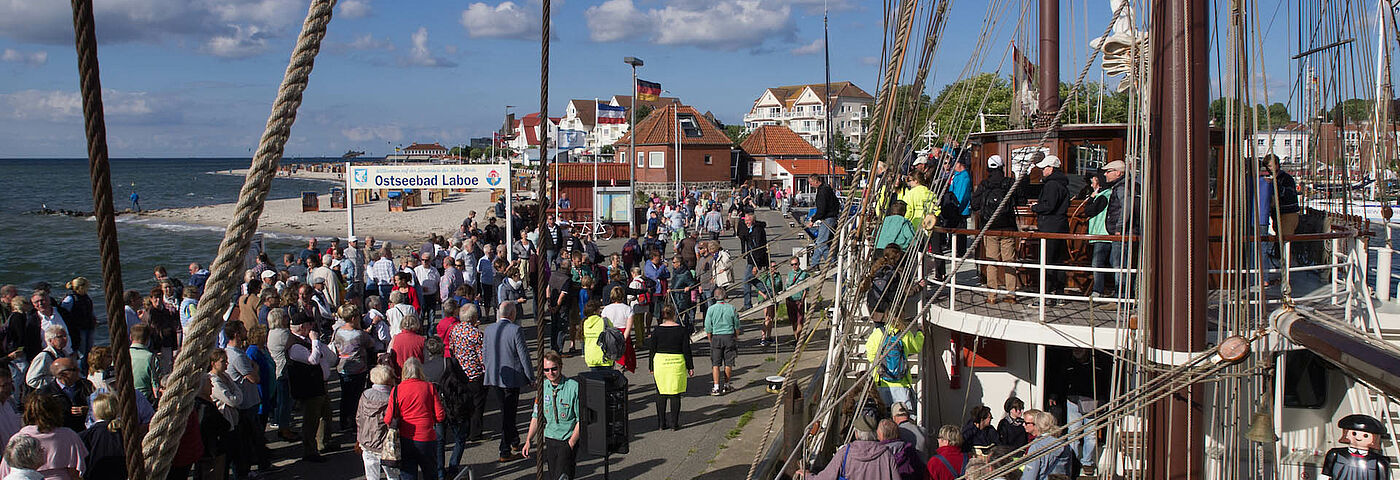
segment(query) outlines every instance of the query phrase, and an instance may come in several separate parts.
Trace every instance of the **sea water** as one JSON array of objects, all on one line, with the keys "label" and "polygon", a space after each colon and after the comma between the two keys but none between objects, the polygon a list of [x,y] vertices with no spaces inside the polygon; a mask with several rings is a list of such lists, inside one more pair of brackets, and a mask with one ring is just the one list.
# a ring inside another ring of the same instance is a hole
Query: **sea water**
[{"label": "sea water", "polygon": [[[67,294],[64,284],[76,276],[84,276],[93,283],[89,290],[99,317],[106,317],[95,218],[33,214],[40,209],[93,211],[87,159],[0,159],[0,284],[16,284],[25,296],[37,282],[49,282],[57,299]],[[110,164],[115,207],[120,211],[131,207],[130,194],[138,193],[142,209],[180,208],[234,202],[245,178],[214,172],[249,167],[249,159],[168,159],[114,159]],[[188,265],[195,261],[207,268],[223,236],[224,228],[180,223],[168,219],[146,218],[134,215],[118,215],[117,222],[123,288],[148,293],[155,284],[153,268],[162,264],[173,277],[183,281],[189,276]],[[327,192],[333,182],[280,178],[274,181],[268,199],[297,198],[302,191]],[[279,263],[281,254],[304,247],[306,237],[263,232],[263,248]],[[106,327],[97,329],[98,343],[105,343]]]}]

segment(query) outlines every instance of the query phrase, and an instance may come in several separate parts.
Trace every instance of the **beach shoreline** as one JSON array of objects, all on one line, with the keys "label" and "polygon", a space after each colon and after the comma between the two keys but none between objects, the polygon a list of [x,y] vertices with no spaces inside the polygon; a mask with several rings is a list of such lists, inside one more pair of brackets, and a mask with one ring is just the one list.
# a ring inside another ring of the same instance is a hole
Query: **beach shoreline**
[{"label": "beach shoreline", "polygon": [[[379,240],[388,240],[398,243],[419,243],[433,234],[449,235],[456,232],[461,222],[472,211],[477,211],[479,220],[484,223],[493,213],[490,191],[448,192],[440,203],[424,203],[422,207],[407,208],[402,212],[389,212],[386,199],[354,206],[355,234],[360,237],[373,236]],[[267,200],[259,220],[259,231],[322,238],[331,237],[346,238],[348,234],[346,209],[330,207],[330,194],[318,192],[320,209],[316,211],[302,212],[302,198],[292,198]],[[234,216],[236,203],[223,203],[204,206],[148,210],[133,214],[140,219],[157,219],[184,224],[224,228]],[[279,178],[293,178],[332,181],[337,181],[335,173],[302,171],[291,175],[279,175]],[[247,169],[217,170],[215,174],[243,176]]]}]

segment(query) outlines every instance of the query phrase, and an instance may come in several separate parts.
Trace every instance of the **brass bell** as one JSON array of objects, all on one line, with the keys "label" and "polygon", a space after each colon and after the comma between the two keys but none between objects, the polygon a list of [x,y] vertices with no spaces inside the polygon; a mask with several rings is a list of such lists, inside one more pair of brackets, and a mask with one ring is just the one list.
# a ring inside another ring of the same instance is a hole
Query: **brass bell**
[{"label": "brass bell", "polygon": [[1274,424],[1271,409],[1267,402],[1257,411],[1252,416],[1250,428],[1245,435],[1247,439],[1255,442],[1264,443],[1272,443],[1277,441],[1278,439],[1274,432]]}]

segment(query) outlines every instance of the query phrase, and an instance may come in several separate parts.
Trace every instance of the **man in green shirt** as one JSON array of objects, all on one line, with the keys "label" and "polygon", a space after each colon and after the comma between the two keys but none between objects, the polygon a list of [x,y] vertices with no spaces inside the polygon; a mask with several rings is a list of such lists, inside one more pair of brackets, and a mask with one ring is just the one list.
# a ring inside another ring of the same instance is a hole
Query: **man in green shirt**
[{"label": "man in green shirt", "polygon": [[133,382],[135,389],[153,403],[156,399],[157,389],[156,381],[159,377],[156,356],[146,345],[149,335],[149,327],[144,324],[137,324],[130,327],[130,340],[131,344],[129,348],[133,373]]},{"label": "man in green shirt", "polygon": [[[740,329],[737,312],[733,306],[725,302],[727,292],[722,288],[715,288],[714,303],[705,311],[705,332],[711,346],[711,353],[713,384],[711,396],[717,396],[729,391],[734,391],[730,382],[737,357],[737,340]],[[723,377],[721,377],[721,368],[723,368]]]},{"label": "man in green shirt", "polygon": [[543,421],[544,448],[545,461],[549,469],[549,478],[575,478],[576,450],[580,434],[578,383],[574,380],[565,377],[562,371],[562,357],[553,350],[545,352],[542,360],[544,373],[548,381],[544,385],[542,398],[537,398],[522,454],[527,458],[531,455],[531,447]]}]

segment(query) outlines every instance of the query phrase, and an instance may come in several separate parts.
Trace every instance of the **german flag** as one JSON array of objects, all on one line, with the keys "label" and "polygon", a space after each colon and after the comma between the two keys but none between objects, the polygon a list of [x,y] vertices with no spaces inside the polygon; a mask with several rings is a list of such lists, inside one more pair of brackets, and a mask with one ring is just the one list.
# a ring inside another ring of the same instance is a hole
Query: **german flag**
[{"label": "german flag", "polygon": [[658,101],[662,92],[661,85],[658,83],[637,79],[637,96],[640,101]]}]

